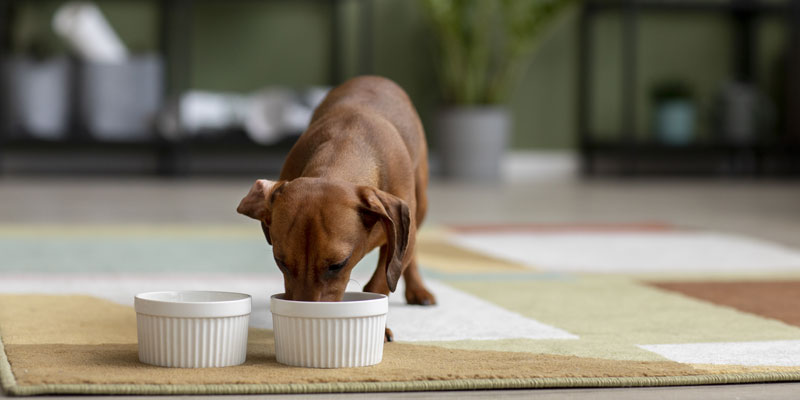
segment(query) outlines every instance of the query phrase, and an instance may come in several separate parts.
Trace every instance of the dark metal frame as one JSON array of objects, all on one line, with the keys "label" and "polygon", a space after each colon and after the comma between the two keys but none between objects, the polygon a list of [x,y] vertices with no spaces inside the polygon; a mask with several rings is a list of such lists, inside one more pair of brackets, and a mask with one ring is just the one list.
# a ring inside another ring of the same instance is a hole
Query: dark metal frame
[{"label": "dark metal frame", "polygon": [[[187,164],[193,152],[213,151],[263,153],[267,156],[283,157],[294,142],[294,138],[288,138],[272,146],[263,146],[252,141],[242,132],[230,132],[217,138],[204,138],[170,141],[154,134],[152,140],[117,142],[109,142],[95,139],[76,128],[72,130],[64,141],[47,141],[30,138],[15,138],[3,125],[0,129],[0,174],[3,173],[3,152],[16,149],[43,152],[79,150],[92,150],[114,152],[134,149],[153,152],[157,159],[156,174],[167,176],[184,175],[188,173]],[[190,88],[192,50],[191,46],[193,9],[198,0],[160,0],[160,30],[159,51],[164,57],[165,99],[173,99]],[[329,69],[329,85],[337,85],[342,78],[340,54],[341,42],[340,28],[341,9],[339,0],[310,0],[328,4],[330,8]],[[372,44],[371,17],[372,7],[369,0],[363,0],[360,5],[362,13],[359,29],[365,29],[359,43],[359,73],[368,73],[372,71],[371,48]],[[27,0],[0,0],[0,66],[5,62],[8,51],[7,41],[10,29],[9,12],[14,4]],[[5,121],[3,113],[7,110],[5,90],[0,86],[0,121]]]},{"label": "dark metal frame", "polygon": [[[602,172],[600,166],[611,166],[610,171],[625,175],[648,172],[710,174],[800,174],[800,77],[788,72],[786,121],[786,132],[778,142],[758,140],[750,144],[732,144],[719,140],[682,146],[669,146],[653,141],[637,140],[636,129],[637,106],[636,102],[637,44],[638,17],[643,13],[684,13],[697,12],[730,14],[737,26],[735,41],[738,51],[734,52],[735,74],[739,80],[750,81],[754,75],[754,60],[758,52],[754,26],[754,19],[761,15],[784,15],[790,34],[788,71],[800,71],[800,0],[790,0],[786,3],[766,3],[756,0],[732,0],[725,2],[714,0],[677,1],[673,0],[585,0],[581,11],[579,29],[578,106],[578,137],[583,175],[592,175]],[[590,118],[591,104],[592,39],[591,34],[592,20],[596,14],[609,11],[618,12],[622,15],[622,51],[621,86],[622,100],[621,117],[622,124],[617,140],[602,141],[595,138]],[[713,160],[704,168],[684,169],[685,164],[701,160]],[[657,167],[647,167],[656,160]]]}]

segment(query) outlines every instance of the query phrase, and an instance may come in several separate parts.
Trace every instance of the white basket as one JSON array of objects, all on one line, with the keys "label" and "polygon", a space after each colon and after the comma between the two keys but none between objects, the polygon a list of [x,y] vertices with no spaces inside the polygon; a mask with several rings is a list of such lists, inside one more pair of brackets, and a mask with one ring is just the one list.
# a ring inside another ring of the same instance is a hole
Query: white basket
[{"label": "white basket", "polygon": [[388,302],[388,297],[379,294],[354,292],[345,294],[342,302],[303,302],[282,300],[282,294],[272,296],[271,301],[275,339],[276,358],[279,363],[294,366],[320,368],[358,367],[378,364],[382,360]]},{"label": "white basket", "polygon": [[243,363],[246,359],[247,339],[251,299],[249,295],[236,293],[184,291],[180,292],[155,292],[139,294],[135,298],[135,306],[137,314],[137,324],[139,359],[144,363],[166,367],[198,368],[231,366]]}]

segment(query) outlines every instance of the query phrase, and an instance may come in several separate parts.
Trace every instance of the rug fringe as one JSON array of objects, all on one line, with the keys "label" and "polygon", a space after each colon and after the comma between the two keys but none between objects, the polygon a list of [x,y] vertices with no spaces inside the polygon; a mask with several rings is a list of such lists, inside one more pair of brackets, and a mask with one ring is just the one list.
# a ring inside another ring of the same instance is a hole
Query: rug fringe
[{"label": "rug fringe", "polygon": [[87,384],[53,384],[22,386],[14,384],[6,389],[9,395],[18,396],[27,396],[47,394],[110,394],[133,395],[210,395],[239,394],[292,394],[382,392],[509,389],[569,388],[638,387],[700,385],[754,383],[800,381],[800,372],[775,372],[769,373],[730,374],[662,377],[614,377],[592,378],[541,378],[519,379],[473,379],[444,381],[357,382],[339,383],[292,384],[235,384],[213,385],[179,385]]},{"label": "rug fringe", "polygon": [[0,389],[9,394],[13,394],[13,391],[16,386],[16,381],[12,371],[10,363],[7,357],[2,339],[0,336]]}]

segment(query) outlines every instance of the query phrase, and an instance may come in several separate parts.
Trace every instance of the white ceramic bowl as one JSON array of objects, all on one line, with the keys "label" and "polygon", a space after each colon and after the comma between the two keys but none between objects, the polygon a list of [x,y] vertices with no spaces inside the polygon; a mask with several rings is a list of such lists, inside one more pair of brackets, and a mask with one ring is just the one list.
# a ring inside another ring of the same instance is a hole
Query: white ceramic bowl
[{"label": "white ceramic bowl", "polygon": [[347,292],[341,302],[308,302],[283,300],[284,294],[272,295],[270,304],[273,320],[277,362],[293,366],[323,368],[357,367],[378,364],[382,359],[388,303],[388,297],[380,294],[360,292]]},{"label": "white ceramic bowl", "polygon": [[237,293],[206,291],[166,291],[143,293],[135,296],[135,308],[137,315],[138,348],[140,362],[165,367],[199,368],[232,366],[243,363],[246,357],[249,317],[251,310],[251,295]]}]

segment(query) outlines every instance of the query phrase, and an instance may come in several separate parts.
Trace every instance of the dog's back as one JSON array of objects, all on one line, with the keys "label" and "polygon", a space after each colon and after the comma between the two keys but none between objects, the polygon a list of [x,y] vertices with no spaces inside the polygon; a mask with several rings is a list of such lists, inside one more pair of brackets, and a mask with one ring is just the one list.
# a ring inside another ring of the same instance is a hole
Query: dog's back
[{"label": "dog's back", "polygon": [[[308,129],[299,140],[290,153],[281,175],[281,179],[293,179],[297,177],[307,175],[309,164],[313,165],[312,157],[326,153],[318,151],[320,147],[332,143],[336,143],[338,156],[357,156],[367,158],[374,157],[377,165],[405,167],[411,170],[419,170],[422,166],[427,174],[427,150],[421,121],[409,98],[400,86],[388,79],[375,76],[363,76],[351,79],[331,91],[315,111]],[[350,146],[353,142],[361,146],[367,151],[353,152],[346,151],[340,146]],[[405,157],[398,157],[397,148],[392,143],[397,141],[402,141],[402,146],[406,148]],[[377,175],[392,174],[391,170],[374,171]],[[391,125],[391,129],[385,129],[387,124]],[[399,138],[390,136],[399,134]],[[325,163],[328,168],[331,163]]]},{"label": "dog's back", "polygon": [[316,121],[337,108],[348,107],[375,112],[391,123],[401,135],[412,153],[412,157],[419,156],[425,148],[423,128],[419,117],[409,98],[403,89],[394,82],[386,78],[375,76],[362,76],[351,79],[334,89],[316,110],[312,119],[311,126]]}]

